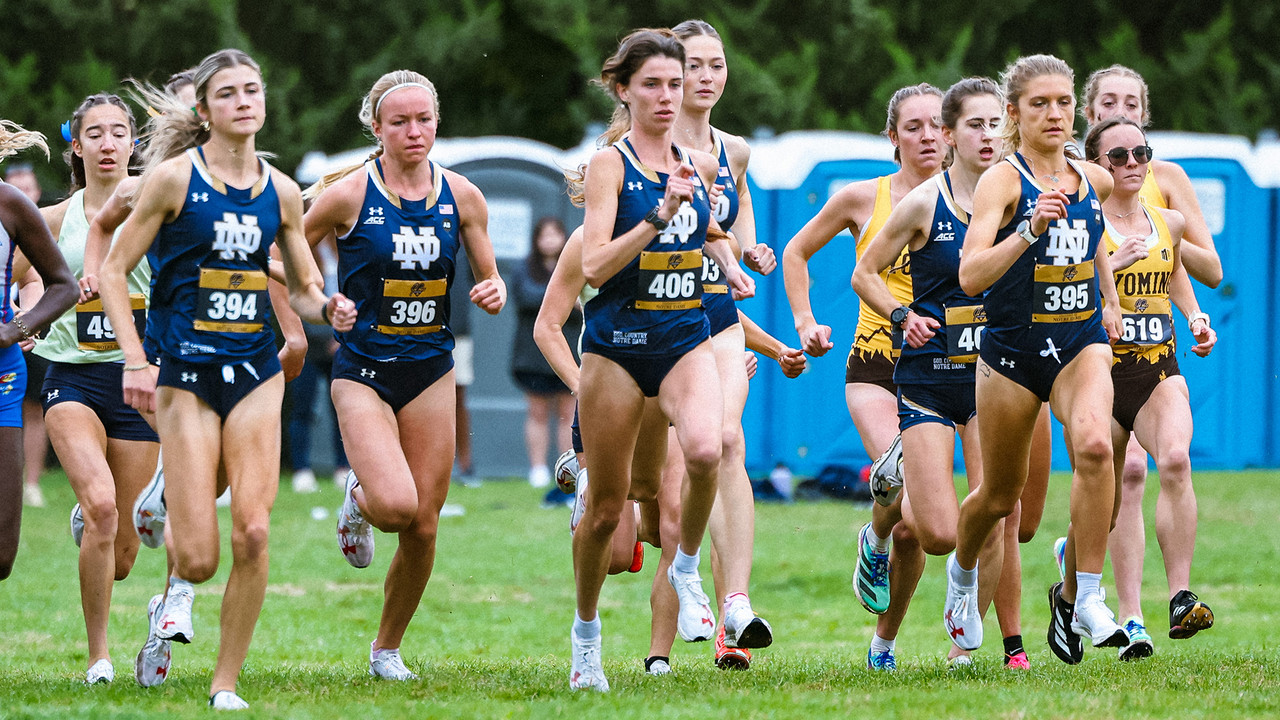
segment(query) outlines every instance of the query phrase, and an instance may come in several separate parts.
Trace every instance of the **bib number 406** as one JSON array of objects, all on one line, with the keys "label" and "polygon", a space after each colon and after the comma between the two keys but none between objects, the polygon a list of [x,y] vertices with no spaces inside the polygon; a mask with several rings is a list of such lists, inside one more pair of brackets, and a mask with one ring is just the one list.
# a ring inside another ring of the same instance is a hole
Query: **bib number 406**
[{"label": "bib number 406", "polygon": [[696,288],[695,274],[691,272],[683,273],[661,273],[654,276],[648,288],[648,293],[652,298],[669,300],[693,298]]}]

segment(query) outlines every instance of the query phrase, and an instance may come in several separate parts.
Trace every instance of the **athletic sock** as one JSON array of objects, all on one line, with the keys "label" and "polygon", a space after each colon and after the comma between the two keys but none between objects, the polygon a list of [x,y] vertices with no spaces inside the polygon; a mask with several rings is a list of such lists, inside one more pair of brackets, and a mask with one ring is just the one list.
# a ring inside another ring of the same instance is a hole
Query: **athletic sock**
[{"label": "athletic sock", "polygon": [[888,554],[890,547],[890,538],[880,538],[875,532],[873,526],[868,525],[866,533],[867,540],[870,542],[875,552],[879,554]]},{"label": "athletic sock", "polygon": [[1084,601],[1092,597],[1100,595],[1100,589],[1101,573],[1088,573],[1077,571],[1076,576],[1077,591],[1076,594],[1076,604],[1083,604]]},{"label": "athletic sock", "polygon": [[676,554],[672,564],[674,572],[681,574],[692,574],[697,573],[700,561],[700,552],[692,555],[685,554],[682,547],[678,546]]},{"label": "athletic sock", "polygon": [[1010,657],[1025,652],[1023,645],[1022,637],[1020,634],[1006,637],[1003,639],[1004,649],[1006,657]]},{"label": "athletic sock", "polygon": [[601,622],[598,614],[592,621],[583,621],[580,616],[575,613],[575,617],[573,625],[573,632],[580,640],[591,640],[599,638],[601,634]]},{"label": "athletic sock", "polygon": [[652,665],[656,662],[661,661],[669,665],[669,657],[665,656],[652,656],[645,658],[644,664],[646,673],[650,670]]},{"label": "athletic sock", "polygon": [[[194,588],[192,583],[181,579],[176,576],[170,576],[169,581],[169,593],[182,588],[185,588],[194,594]],[[166,597],[169,596],[167,592]]]},{"label": "athletic sock", "polygon": [[891,652],[894,650],[896,639],[887,640],[875,633],[870,646],[870,653],[876,653]]},{"label": "athletic sock", "polygon": [[978,563],[975,562],[974,568],[966,570],[962,568],[958,559],[954,559],[949,565],[949,573],[952,580],[956,585],[964,587],[972,587],[976,585],[978,580]]}]

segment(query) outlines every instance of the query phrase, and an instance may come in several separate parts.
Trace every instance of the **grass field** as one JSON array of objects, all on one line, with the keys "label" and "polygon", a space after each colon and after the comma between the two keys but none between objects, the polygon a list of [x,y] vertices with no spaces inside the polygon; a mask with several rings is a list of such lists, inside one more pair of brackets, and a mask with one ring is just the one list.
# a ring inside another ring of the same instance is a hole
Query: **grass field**
[{"label": "grass field", "polygon": [[[1041,535],[1024,547],[1024,635],[1034,669],[1027,674],[1004,671],[995,619],[987,619],[987,641],[971,670],[947,672],[940,618],[944,587],[941,561],[931,560],[898,644],[899,672],[877,676],[862,668],[874,625],[849,588],[856,528],[869,517],[869,509],[831,503],[759,506],[753,602],[775,628],[775,641],[744,674],[717,671],[711,663],[711,644],[676,645],[671,676],[653,679],[642,674],[649,628],[648,589],[658,551],[650,549],[645,572],[609,579],[602,604],[605,667],[614,691],[606,695],[568,691],[568,636],[574,606],[566,511],[539,509],[537,492],[518,482],[487,482],[480,488],[455,488],[449,497],[467,513],[442,520],[436,571],[402,649],[421,681],[403,684],[371,681],[366,674],[368,645],[375,632],[384,576],[394,540],[382,535],[373,567],[362,571],[345,565],[335,547],[332,514],[340,494],[329,485],[316,495],[281,494],[273,520],[271,585],[240,687],[256,718],[440,717],[754,717],[977,718],[1116,717],[1203,718],[1280,716],[1280,523],[1280,474],[1260,472],[1197,474],[1201,520],[1194,589],[1216,610],[1217,626],[1189,641],[1168,641],[1164,580],[1153,530],[1155,488],[1148,492],[1149,539],[1144,610],[1157,647],[1154,658],[1130,665],[1117,662],[1114,650],[1089,650],[1082,665],[1068,668],[1052,657],[1045,642],[1045,588],[1055,575],[1048,547],[1065,526],[1067,478],[1055,474]],[[230,562],[227,549],[219,576],[197,590],[194,644],[176,647],[169,682],[145,691],[132,681],[133,658],[146,632],[145,602],[163,586],[163,554],[143,548],[132,576],[116,585],[110,635],[118,677],[112,686],[84,687],[85,643],[76,576],[77,556],[65,523],[73,498],[61,476],[50,474],[44,483],[51,507],[25,512],[19,559],[12,578],[0,585],[0,718],[202,717],[217,641],[219,594]],[[313,507],[329,511],[325,519],[313,519]]]}]

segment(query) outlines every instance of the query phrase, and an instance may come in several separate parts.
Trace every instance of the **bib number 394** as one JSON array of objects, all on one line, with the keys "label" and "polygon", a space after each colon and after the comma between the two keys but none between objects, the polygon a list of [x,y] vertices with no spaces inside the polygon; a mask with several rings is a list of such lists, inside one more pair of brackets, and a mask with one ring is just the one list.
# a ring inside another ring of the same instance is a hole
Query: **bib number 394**
[{"label": "bib number 394", "polygon": [[703,252],[699,249],[679,252],[642,252],[639,265],[639,280],[635,302],[635,308],[643,310],[681,310],[701,307],[702,291],[701,275],[703,271]]},{"label": "bib number 394", "polygon": [[[120,349],[114,330],[104,310],[100,298],[76,305],[76,327],[78,347],[85,350],[102,351],[112,351]],[[140,339],[144,336],[146,321],[146,300],[144,294],[134,293],[129,295],[135,328]]]},{"label": "bib number 394", "polygon": [[195,329],[204,331],[238,333],[249,333],[260,332],[264,326],[263,319],[267,302],[267,277],[264,272],[256,270],[227,270],[202,268],[200,274]]},{"label": "bib number 394", "polygon": [[1054,265],[1037,265],[1034,274],[1034,302],[1031,322],[1044,323],[1062,323],[1083,321],[1092,316],[1096,309],[1097,282],[1094,263],[1088,262],[1062,266]]},{"label": "bib number 394", "polygon": [[448,288],[446,280],[403,280],[385,279],[382,301],[380,306],[376,329],[380,333],[394,335],[418,335],[434,333],[443,329],[443,308],[441,304]]}]

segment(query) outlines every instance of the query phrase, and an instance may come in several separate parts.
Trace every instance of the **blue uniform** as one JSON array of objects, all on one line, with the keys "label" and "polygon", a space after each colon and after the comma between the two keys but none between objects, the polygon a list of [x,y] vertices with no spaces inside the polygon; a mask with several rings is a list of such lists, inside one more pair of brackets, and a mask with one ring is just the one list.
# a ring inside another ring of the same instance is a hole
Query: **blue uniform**
[{"label": "blue uniform", "polygon": [[161,227],[149,257],[154,257],[147,336],[153,340],[162,360],[158,383],[194,392],[224,417],[237,402],[280,369],[270,324],[271,308],[267,290],[268,251],[281,226],[281,210],[268,163],[261,161],[261,178],[249,189],[232,188],[210,174],[200,147],[186,151],[192,170],[182,210],[174,221]]},{"label": "blue uniform", "polygon": [[[702,308],[702,284],[698,281],[703,262],[702,257],[711,212],[708,197],[696,173],[694,199],[681,205],[667,229],[656,235],[638,256],[602,284],[599,293],[586,304],[582,352],[603,355],[627,369],[647,397],[656,396],[662,380],[680,358],[710,336],[707,318]],[[623,157],[624,175],[612,237],[617,238],[636,227],[652,209],[661,205],[668,176],[643,166],[628,140],[623,140],[613,146]],[[684,162],[689,162],[685,152],[672,146]]]},{"label": "blue uniform", "polygon": [[[22,427],[22,405],[26,390],[27,372],[21,349],[16,343],[0,351],[0,427]],[[3,286],[0,290],[3,294],[4,301],[0,303],[0,322],[7,323],[12,321],[14,313],[8,298],[8,289],[12,284],[13,279],[12,264],[15,248],[13,240],[7,229],[0,225],[0,267],[3,271]]]},{"label": "blue uniform", "polygon": [[[736,305],[722,271],[713,259],[704,255],[703,268],[703,305],[709,321],[711,336],[715,335],[739,322]],[[723,231],[729,232],[738,215],[740,199],[738,189],[733,177],[722,135],[713,129],[713,137],[717,150],[718,166],[716,183],[723,186],[723,193],[712,210],[713,216]]]},{"label": "blue uniform", "polygon": [[960,287],[958,277],[961,250],[968,226],[969,215],[955,204],[948,172],[931,179],[937,186],[938,196],[927,239],[920,249],[909,251],[914,299],[910,306],[918,316],[935,319],[940,325],[924,346],[915,349],[903,341],[893,378],[898,387],[900,430],[923,422],[937,422],[952,426],[966,424],[975,412],[974,372],[985,319],[982,297],[969,296]]},{"label": "blue uniform", "polygon": [[[1101,320],[1101,301],[1093,258],[1103,233],[1102,207],[1083,170],[1075,161],[1067,160],[1080,177],[1080,187],[1067,204],[1067,217],[1054,221],[1034,245],[1028,248],[989,290],[986,299],[988,321],[980,356],[996,371],[1032,391],[1043,401],[1047,401],[1057,375],[1086,345],[1108,342]],[[996,233],[997,242],[1016,232],[1017,225],[1032,216],[1038,196],[1044,191],[1023,158],[1016,154],[1007,159],[1021,174],[1022,192],[1017,210],[1007,225]]]},{"label": "blue uniform", "polygon": [[357,317],[353,330],[335,335],[343,347],[335,358],[334,379],[349,379],[372,387],[397,411],[452,369],[453,336],[449,325],[450,295],[459,243],[460,220],[454,197],[440,165],[432,162],[433,192],[421,201],[399,197],[384,184],[380,159],[367,161],[365,198],[354,228],[338,240],[339,288],[356,305]]}]

